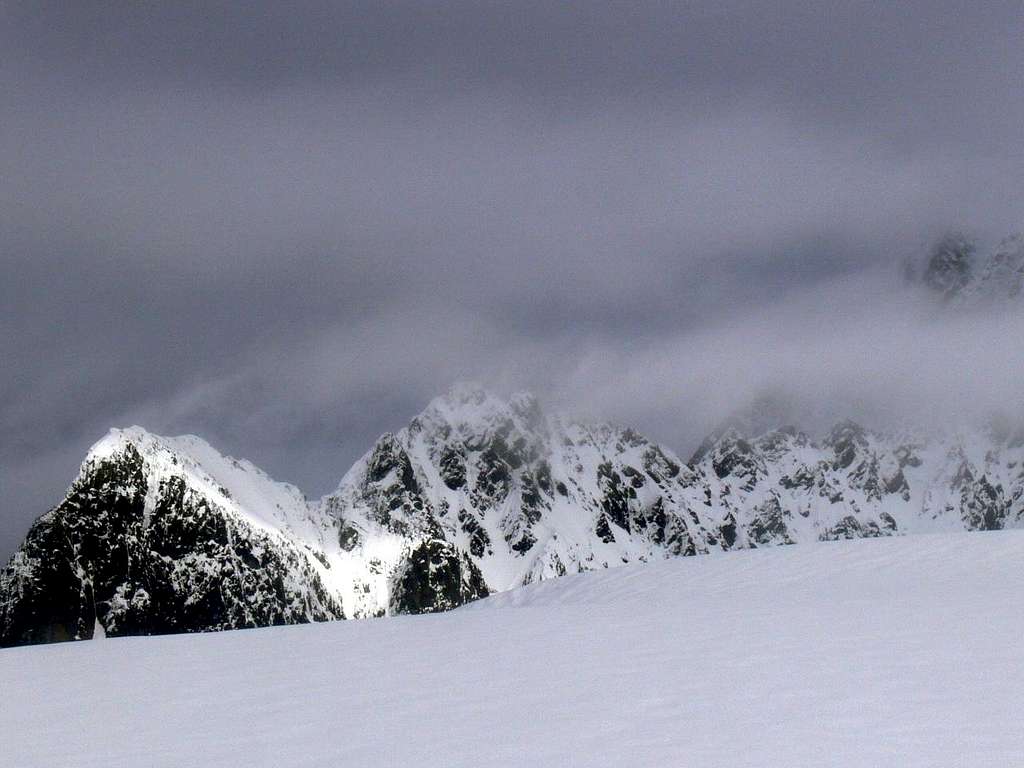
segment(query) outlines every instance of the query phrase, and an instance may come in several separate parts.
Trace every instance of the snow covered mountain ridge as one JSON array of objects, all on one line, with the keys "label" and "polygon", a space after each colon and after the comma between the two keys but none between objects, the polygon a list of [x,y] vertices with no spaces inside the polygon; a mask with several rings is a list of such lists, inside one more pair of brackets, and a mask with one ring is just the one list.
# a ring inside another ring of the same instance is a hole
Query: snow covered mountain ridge
[{"label": "snow covered mountain ridge", "polygon": [[820,441],[791,428],[724,429],[711,436],[689,462],[627,428],[579,423],[545,413],[531,394],[504,400],[476,386],[461,385],[434,401],[404,429],[384,435],[325,498],[308,502],[295,487],[277,482],[248,462],[226,458],[197,437],[161,438],[137,427],[113,431],[91,449],[64,501],[37,521],[0,576],[0,646],[114,635],[190,632],[446,610],[486,595],[571,573],[714,551],[813,541],[945,531],[1024,527],[1024,435],[979,431],[944,437],[877,434],[849,421],[838,424]]}]

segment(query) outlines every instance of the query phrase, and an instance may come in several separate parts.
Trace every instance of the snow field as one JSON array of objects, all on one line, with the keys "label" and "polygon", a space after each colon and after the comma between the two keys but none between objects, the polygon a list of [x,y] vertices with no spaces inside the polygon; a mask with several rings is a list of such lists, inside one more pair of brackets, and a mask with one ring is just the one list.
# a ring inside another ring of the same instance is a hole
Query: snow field
[{"label": "snow field", "polygon": [[9,766],[405,766],[787,766],[1014,766],[1022,763],[1024,739],[1018,716],[1024,703],[1024,615],[1019,608],[1024,586],[1024,532],[931,535],[807,545],[709,555],[571,576],[504,593],[447,614],[195,635],[105,640],[0,650],[0,752]]}]

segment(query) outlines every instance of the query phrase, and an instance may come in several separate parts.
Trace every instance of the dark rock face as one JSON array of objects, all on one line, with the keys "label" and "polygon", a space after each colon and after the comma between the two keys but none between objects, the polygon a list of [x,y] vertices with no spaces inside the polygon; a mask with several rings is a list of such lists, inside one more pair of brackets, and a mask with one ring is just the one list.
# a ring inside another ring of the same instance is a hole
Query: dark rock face
[{"label": "dark rock face", "polygon": [[146,510],[148,483],[139,453],[130,446],[121,454],[94,466],[75,483],[64,502],[34,524],[22,547],[0,575],[0,646],[91,638],[97,621],[109,636],[205,631],[318,621],[342,618],[341,609],[325,590],[316,572],[301,554],[223,513],[182,481],[171,477],[158,488],[153,509]]},{"label": "dark rock face", "polygon": [[660,447],[652,445],[645,450],[643,456],[643,469],[655,483],[663,483],[673,480],[680,474],[681,466],[666,455]]},{"label": "dark rock face", "polygon": [[736,543],[737,537],[737,525],[734,514],[730,512],[723,521],[719,528],[723,544],[725,549],[731,548]]},{"label": "dark rock face", "polygon": [[711,453],[711,463],[717,478],[722,479],[730,476],[739,479],[741,490],[752,491],[764,473],[764,467],[760,457],[750,442],[735,432],[729,432],[719,442]]},{"label": "dark rock face", "polygon": [[957,294],[970,282],[972,275],[972,261],[975,251],[975,246],[969,239],[959,233],[950,233],[943,237],[933,248],[929,257],[923,277],[924,284],[947,300]]},{"label": "dark rock face", "polygon": [[486,530],[472,512],[461,510],[458,515],[458,520],[463,531],[470,536],[470,552],[473,556],[478,558],[492,552],[490,538]]},{"label": "dark rock face", "polygon": [[350,552],[359,545],[361,538],[358,530],[354,527],[342,521],[339,525],[339,532],[338,539],[340,548],[344,551]]},{"label": "dark rock face", "polygon": [[487,596],[489,591],[479,570],[471,559],[446,542],[438,539],[431,539],[422,542],[411,551],[396,571],[391,592],[390,613],[395,614],[412,614],[438,612],[453,609],[467,602]]},{"label": "dark rock face", "polygon": [[636,498],[636,489],[625,483],[609,462],[601,463],[597,470],[598,483],[602,493],[602,507],[608,519],[620,528],[628,532],[630,531],[630,500]]},{"label": "dark rock face", "polygon": [[910,500],[910,490],[908,482],[901,467],[893,476],[886,478],[883,482],[885,493],[894,494],[899,494],[905,502]]},{"label": "dark rock face", "polygon": [[826,445],[831,447],[835,455],[835,466],[838,470],[850,467],[867,445],[866,433],[863,427],[851,421],[843,421],[834,427],[826,440]]},{"label": "dark rock face", "polygon": [[786,519],[791,516],[787,511],[783,510],[778,497],[774,495],[757,508],[753,518],[747,528],[748,538],[752,545],[787,544],[794,543],[786,524]]},{"label": "dark rock face", "polygon": [[835,526],[827,529],[820,537],[822,541],[828,541],[845,540],[861,538],[876,538],[881,536],[890,535],[893,529],[888,526],[880,527],[874,520],[863,523],[851,515],[841,519]]},{"label": "dark rock face", "polygon": [[371,499],[377,522],[386,528],[398,534],[406,534],[410,522],[419,518],[428,506],[424,499],[410,458],[395,436],[389,433],[380,438],[368,463],[365,493]]},{"label": "dark rock face", "polygon": [[962,490],[961,509],[964,523],[968,530],[990,531],[1004,529],[1009,510],[1009,504],[1001,485],[994,485],[984,476],[970,483]]},{"label": "dark rock face", "polygon": [[459,452],[448,447],[443,453],[440,460],[440,475],[444,483],[449,489],[456,490],[463,488],[466,482],[466,474],[465,457]]}]

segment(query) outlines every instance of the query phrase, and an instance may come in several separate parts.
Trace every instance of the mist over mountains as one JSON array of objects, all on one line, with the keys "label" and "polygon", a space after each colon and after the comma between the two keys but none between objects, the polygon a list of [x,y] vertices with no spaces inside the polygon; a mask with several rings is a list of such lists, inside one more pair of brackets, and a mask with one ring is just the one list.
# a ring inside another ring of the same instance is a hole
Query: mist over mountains
[{"label": "mist over mountains", "polygon": [[[500,393],[531,382],[548,408],[591,422],[609,421],[633,427],[686,457],[725,423],[746,413],[770,411],[775,425],[792,424],[820,439],[840,419],[849,417],[874,429],[895,424],[940,431],[1013,420],[1024,395],[1018,367],[1024,356],[1024,343],[1019,332],[1021,240],[1013,236],[988,245],[950,234],[915,256],[911,271],[892,264],[794,290],[742,307],[712,308],[700,327],[685,334],[642,338],[618,351],[587,342],[506,350],[500,367],[486,381]],[[323,426],[333,423],[331,390],[338,382],[331,341],[317,340],[316,345],[283,352],[273,367],[274,376],[285,370],[292,384],[287,401],[256,403],[275,386],[262,366],[239,368],[166,411],[135,413],[159,424],[177,423],[183,412],[210,417],[216,408],[235,411],[241,401],[255,404],[248,420],[284,431],[231,450],[244,455],[262,456],[266,440],[291,435],[293,450],[304,455],[320,443]],[[397,389],[362,395],[364,425],[354,432],[367,434],[361,451],[376,438],[377,408],[386,410],[400,400],[406,369],[433,363],[403,356],[393,361]],[[336,445],[315,450],[319,457],[304,472],[303,491],[324,493],[345,468]],[[33,506],[24,501],[7,518],[6,553],[13,550],[31,519],[52,501],[42,501]],[[70,469],[62,475],[45,463],[27,468],[20,482],[55,488],[66,482]],[[324,423],[284,423],[287,414],[306,410],[321,414]],[[81,458],[70,456],[78,441],[48,445],[50,455],[67,455],[71,467]],[[322,359],[309,363],[314,350]],[[347,433],[339,441],[356,439]]]},{"label": "mist over mountains", "polygon": [[533,391],[553,410],[626,424],[686,454],[727,416],[766,390],[798,394],[805,415],[823,409],[822,430],[838,418],[987,410],[1012,398],[1017,335],[1010,322],[974,317],[939,323],[900,287],[900,266],[951,226],[976,229],[980,255],[1020,228],[1022,32],[1019,2],[912,1],[880,9],[877,3],[515,3],[448,1],[434,4],[307,1],[283,10],[277,3],[251,2],[243,12],[222,2],[122,5],[9,2],[0,7],[3,102],[0,279],[0,557],[11,552],[37,512],[58,502],[88,448],[113,425],[143,424],[159,435],[197,434],[320,497],[384,431],[398,429],[456,380],[479,380],[498,392]]},{"label": "mist over mountains", "polygon": [[[631,563],[734,549],[922,533],[1024,527],[1024,420],[992,416],[973,424],[950,414],[930,426],[904,421],[880,431],[843,419],[817,438],[785,420],[799,409],[799,401],[764,395],[725,421],[685,460],[632,429],[546,414],[535,397],[524,392],[504,401],[476,385],[459,385],[435,400],[404,429],[383,435],[320,502],[309,502],[296,487],[274,481],[250,462],[224,457],[199,437],[162,438],[139,428],[113,431],[91,449],[63,502],[39,519],[0,576],[0,646],[109,636],[204,631],[448,610],[475,599],[545,579]],[[942,283],[942,301],[949,301],[950,269],[965,297],[974,287],[947,239],[938,244],[928,262],[924,284]]]},{"label": "mist over mountains", "polygon": [[[38,520],[0,577],[0,642],[10,645],[116,634],[183,632],[446,610],[482,596],[569,573],[729,549],[937,531],[988,530],[1024,526],[1024,418],[1020,417],[1019,325],[1024,309],[1024,239],[1013,235],[987,250],[960,233],[945,234],[891,289],[854,311],[850,297],[864,302],[865,292],[834,282],[828,307],[842,319],[832,327],[792,325],[785,315],[809,317],[798,299],[755,324],[749,316],[715,329],[720,346],[718,397],[736,404],[690,453],[671,449],[631,428],[577,417],[609,394],[575,379],[557,390],[576,407],[563,413],[547,411],[532,393],[500,398],[478,385],[460,384],[432,402],[401,431],[385,433],[319,502],[310,502],[296,487],[276,482],[251,463],[226,457],[198,437],[162,438],[137,427],[115,431],[92,447],[62,503]],[[633,354],[620,372],[589,370],[592,382],[620,381],[616,403],[633,396],[648,406],[669,365],[691,356],[662,352],[660,361]],[[841,407],[859,412],[861,421],[834,417]],[[841,342],[829,333],[863,332]],[[700,371],[714,370],[714,363],[702,357]],[[750,378],[731,379],[747,366]]]}]

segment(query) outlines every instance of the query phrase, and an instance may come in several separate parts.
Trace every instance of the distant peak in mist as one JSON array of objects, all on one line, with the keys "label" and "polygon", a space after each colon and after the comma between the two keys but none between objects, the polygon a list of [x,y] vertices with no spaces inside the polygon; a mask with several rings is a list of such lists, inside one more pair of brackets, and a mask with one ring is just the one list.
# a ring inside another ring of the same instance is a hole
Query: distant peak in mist
[{"label": "distant peak in mist", "polygon": [[958,305],[997,305],[1001,302],[1018,300],[1024,291],[1024,235],[1018,233],[1005,238],[993,249],[981,250],[975,238],[960,232],[953,231],[947,233],[936,242],[929,252],[921,276],[921,282],[944,301]]}]

